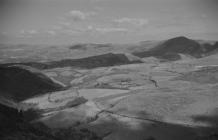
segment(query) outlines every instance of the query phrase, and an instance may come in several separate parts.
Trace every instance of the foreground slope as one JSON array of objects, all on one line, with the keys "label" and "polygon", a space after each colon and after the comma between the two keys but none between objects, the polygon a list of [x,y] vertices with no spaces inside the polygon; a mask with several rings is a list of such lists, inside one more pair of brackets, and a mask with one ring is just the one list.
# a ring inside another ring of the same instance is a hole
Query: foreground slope
[{"label": "foreground slope", "polygon": [[1,140],[25,140],[23,139],[30,140],[66,140],[70,139],[77,140],[101,140],[96,134],[89,131],[90,130],[84,129],[80,130],[71,128],[65,129],[55,129],[57,130],[50,129],[44,125],[40,123],[30,123],[28,119],[26,118],[36,118],[37,116],[37,112],[32,111],[20,112],[17,110],[13,108],[0,104],[0,122],[1,120],[0,127],[0,136]]}]

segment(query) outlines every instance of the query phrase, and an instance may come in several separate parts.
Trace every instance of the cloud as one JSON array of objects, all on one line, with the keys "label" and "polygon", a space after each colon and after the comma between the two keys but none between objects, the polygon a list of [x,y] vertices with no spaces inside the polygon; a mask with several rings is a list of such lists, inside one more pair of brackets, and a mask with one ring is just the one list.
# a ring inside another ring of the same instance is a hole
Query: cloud
[{"label": "cloud", "polygon": [[21,38],[28,38],[32,37],[37,34],[40,33],[36,30],[21,30],[17,33],[16,37]]},{"label": "cloud", "polygon": [[45,31],[50,35],[52,36],[56,35],[56,32],[52,30],[47,30],[49,31]]},{"label": "cloud", "polygon": [[80,28],[78,27],[73,29],[63,30],[64,33],[70,34],[73,35],[71,34],[77,35],[75,34],[79,35],[85,33],[94,33],[98,34],[96,33],[104,34],[109,33],[120,32],[125,33],[129,31],[128,29],[124,28],[108,27],[95,27],[91,25],[88,25],[86,28],[82,27],[84,28]]},{"label": "cloud", "polygon": [[76,21],[80,20],[84,20],[86,18],[86,14],[80,11],[76,11],[78,10],[74,11],[70,11],[70,16]]},{"label": "cloud", "polygon": [[89,0],[92,2],[99,2],[106,1],[108,0]]},{"label": "cloud", "polygon": [[58,25],[53,25],[52,24],[51,29],[55,30],[59,30],[63,28],[62,26]]},{"label": "cloud", "polygon": [[36,30],[21,30],[20,33],[23,34],[29,34],[30,35],[37,34],[39,32]]},{"label": "cloud", "polygon": [[91,16],[96,15],[96,12],[84,12],[77,10],[73,10],[69,12],[71,18],[75,21],[81,21],[86,19]]},{"label": "cloud", "polygon": [[124,28],[120,28],[110,27],[106,27],[104,28],[95,28],[95,31],[102,33],[106,33],[117,32],[128,32],[128,29]]},{"label": "cloud", "polygon": [[148,19],[140,18],[131,18],[123,17],[125,18],[115,19],[114,22],[121,24],[131,24],[137,26],[143,26],[147,24],[148,24],[149,20],[148,22]]},{"label": "cloud", "polygon": [[73,23],[69,22],[64,21],[66,22],[62,21],[58,23],[63,26],[69,26]]},{"label": "cloud", "polygon": [[33,30],[23,30],[19,31],[17,37],[27,37],[25,38],[29,37],[33,37],[31,36],[35,35],[39,33],[37,30],[31,29]]}]

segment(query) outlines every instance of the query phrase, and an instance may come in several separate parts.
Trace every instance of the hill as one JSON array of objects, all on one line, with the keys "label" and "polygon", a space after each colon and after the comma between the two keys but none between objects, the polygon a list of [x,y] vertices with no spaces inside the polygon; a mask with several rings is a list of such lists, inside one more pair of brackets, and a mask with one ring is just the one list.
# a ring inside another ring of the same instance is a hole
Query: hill
[{"label": "hill", "polygon": [[125,54],[119,53],[109,53],[100,55],[94,56],[92,56],[84,58],[76,59],[64,59],[59,61],[43,62],[36,62],[18,63],[14,63],[4,64],[7,65],[17,65],[15,64],[30,66],[39,69],[47,69],[65,67],[75,67],[91,69],[91,68],[104,67],[111,66],[128,64],[137,63],[141,63],[141,61],[139,60],[134,59],[134,60],[128,58],[130,57]]},{"label": "hill", "polygon": [[207,56],[211,55],[216,54],[218,53],[218,42],[215,42],[213,45],[208,43],[204,44],[205,47],[208,53],[205,55]]},{"label": "hill", "polygon": [[55,91],[63,89],[64,88],[60,85],[56,83],[46,76],[36,70],[32,68],[21,66],[1,66],[0,69],[0,95],[17,101],[20,101],[36,95],[41,94],[48,92]]},{"label": "hill", "polygon": [[181,36],[182,37],[178,37],[167,40],[160,44],[152,48],[147,51],[141,52],[134,52],[133,54],[140,57],[149,57],[151,56],[163,59],[172,60],[176,60],[181,59],[178,54],[184,54],[192,56],[196,58],[198,58],[202,57],[206,54],[213,51],[217,48],[217,43],[213,45],[209,44],[201,44],[194,40]]}]

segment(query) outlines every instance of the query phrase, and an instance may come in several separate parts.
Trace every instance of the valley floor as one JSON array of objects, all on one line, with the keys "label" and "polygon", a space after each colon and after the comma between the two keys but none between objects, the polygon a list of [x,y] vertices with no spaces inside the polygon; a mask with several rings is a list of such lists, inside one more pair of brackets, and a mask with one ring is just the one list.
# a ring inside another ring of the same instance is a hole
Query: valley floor
[{"label": "valley floor", "polygon": [[[152,63],[135,64],[119,66],[97,68],[90,70],[83,70],[77,69],[76,72],[70,68],[64,68],[45,70],[44,73],[53,78],[60,81],[64,79],[64,73],[67,77],[74,75],[73,80],[69,80],[64,84],[69,84],[73,87],[67,90],[55,92],[25,100],[23,103],[27,104],[32,103],[36,104],[35,109],[40,109],[43,113],[43,117],[37,120],[52,128],[62,128],[70,126],[74,126],[77,128],[87,128],[94,132],[105,140],[184,140],[201,140],[209,138],[216,138],[218,121],[217,117],[218,115],[218,73],[217,66],[210,66],[211,71],[203,71],[199,64],[191,64],[187,62],[177,63],[161,63],[157,65]],[[62,73],[62,79],[59,78]],[[78,75],[75,77],[75,72]]]}]

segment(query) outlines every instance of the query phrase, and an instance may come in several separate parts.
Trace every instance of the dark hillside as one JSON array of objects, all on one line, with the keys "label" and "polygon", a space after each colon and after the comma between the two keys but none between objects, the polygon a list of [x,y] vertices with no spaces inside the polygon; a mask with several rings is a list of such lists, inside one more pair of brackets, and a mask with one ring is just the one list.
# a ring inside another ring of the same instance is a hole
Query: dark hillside
[{"label": "dark hillside", "polygon": [[47,69],[65,67],[72,67],[85,68],[90,69],[100,67],[104,67],[111,66],[129,64],[136,63],[140,63],[142,62],[138,60],[136,61],[130,61],[125,54],[119,54],[110,53],[101,55],[86,57],[87,58],[73,59],[66,59],[58,61],[46,62],[35,62],[21,63],[17,63],[3,64],[6,65],[15,65],[17,64],[29,66],[39,69]]},{"label": "dark hillside", "polygon": [[[181,36],[182,37],[178,37],[167,40],[153,48],[150,49],[150,50],[142,52],[138,52],[132,53],[135,55],[141,57],[149,57],[151,56],[159,58],[168,59],[169,56],[171,56],[169,60],[176,60],[180,59],[177,54],[184,54],[192,56],[198,58],[202,57],[203,55],[216,49],[217,48],[217,44],[213,45],[207,44],[202,45],[197,42],[197,41],[186,38]],[[171,58],[174,56],[175,56],[175,58]]]},{"label": "dark hillside", "polygon": [[60,90],[64,87],[54,82],[46,76],[39,72],[19,66],[7,66],[5,67],[0,67],[0,92],[1,96],[10,98],[14,100],[20,101],[36,95],[41,94],[48,92]]},{"label": "dark hillside", "polygon": [[[96,134],[86,129],[78,130],[73,128],[59,129],[51,129],[40,123],[31,123],[28,121],[26,119],[28,113],[24,112],[18,112],[16,109],[0,104],[0,139],[3,140],[102,140]],[[31,111],[32,113],[35,111]],[[34,113],[37,114],[37,112]]]}]

